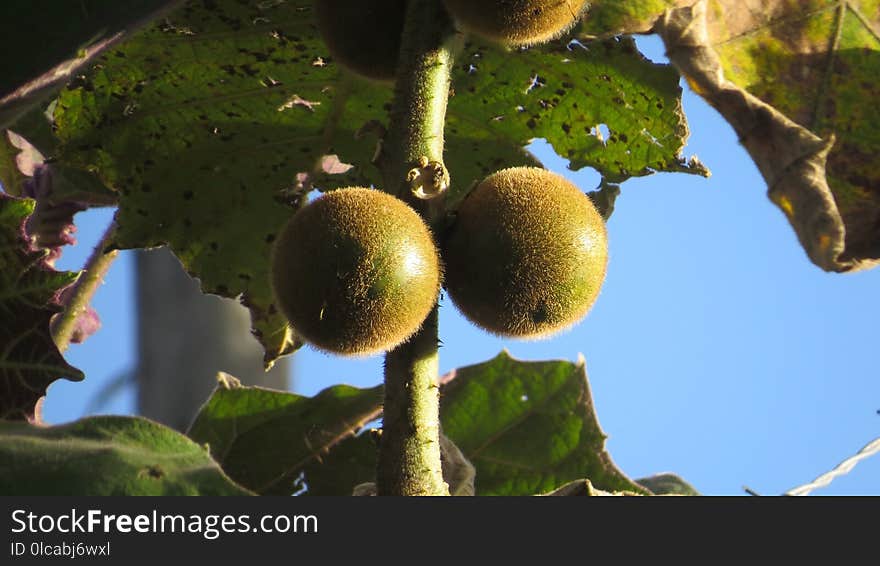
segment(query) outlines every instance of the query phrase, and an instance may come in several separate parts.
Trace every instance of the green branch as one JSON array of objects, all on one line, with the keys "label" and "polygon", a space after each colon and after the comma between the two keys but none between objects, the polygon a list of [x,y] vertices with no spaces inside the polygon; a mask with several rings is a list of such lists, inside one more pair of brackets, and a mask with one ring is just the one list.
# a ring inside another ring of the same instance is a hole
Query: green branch
[{"label": "green branch", "polygon": [[[448,175],[443,164],[444,128],[453,61],[454,28],[440,0],[411,0],[407,11],[390,124],[381,159],[386,191],[401,198],[418,210],[430,225],[435,221],[442,198],[437,198],[448,183]],[[387,354],[385,362],[385,399],[377,475],[378,495],[448,495],[448,487],[442,478],[439,435],[438,343],[437,310],[436,305],[418,333],[407,342]],[[435,184],[435,190],[416,190],[414,184],[419,178],[442,179],[442,185]]]},{"label": "green branch", "polygon": [[109,226],[89,258],[80,276],[74,284],[73,291],[66,303],[64,311],[55,317],[52,323],[52,335],[59,351],[63,353],[69,346],[76,328],[77,320],[85,313],[94,294],[102,282],[110,266],[118,255],[118,250],[105,251],[114,232],[116,225],[115,220]]}]

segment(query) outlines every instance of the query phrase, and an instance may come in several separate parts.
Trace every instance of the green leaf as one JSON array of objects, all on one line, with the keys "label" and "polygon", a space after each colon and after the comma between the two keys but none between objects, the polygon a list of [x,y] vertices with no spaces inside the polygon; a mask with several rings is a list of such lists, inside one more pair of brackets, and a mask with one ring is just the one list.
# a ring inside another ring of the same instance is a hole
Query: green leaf
[{"label": "green leaf", "polygon": [[558,154],[569,159],[571,170],[592,166],[609,182],[615,183],[660,171],[674,171],[708,175],[707,171],[697,161],[687,162],[679,156],[689,133],[681,108],[679,76],[672,66],[652,63],[639,54],[631,38],[619,38],[585,45],[555,42],[528,50],[510,52],[476,43],[468,44],[457,60],[454,80],[455,96],[450,99],[447,124],[449,169],[459,192],[504,165],[517,164],[513,156],[534,138],[547,139]]},{"label": "green leaf", "polygon": [[668,473],[662,473],[651,476],[634,480],[640,485],[651,491],[654,495],[670,495],[699,496],[700,494],[694,487],[676,474]]},{"label": "green leaf", "polygon": [[[365,390],[343,385],[331,387],[310,398],[294,394],[253,387],[244,387],[233,377],[221,373],[218,387],[197,417],[188,434],[196,442],[208,444],[214,457],[234,480],[260,494],[289,495],[302,486],[303,478],[310,487],[312,474],[320,475],[326,453],[379,415],[383,396],[382,386]],[[346,443],[346,452],[339,454],[337,462],[344,464],[347,458],[363,455],[364,446],[356,443]],[[343,470],[333,479],[351,477],[353,483],[335,486],[349,495],[355,484],[365,480]]]},{"label": "green leaf", "polygon": [[0,495],[253,495],[229,479],[204,449],[176,431],[143,418],[104,416],[85,419],[61,426],[41,427],[20,423],[0,423]]},{"label": "green leaf", "polygon": [[23,420],[35,420],[37,403],[51,383],[62,377],[75,381],[83,379],[82,373],[68,364],[58,350],[51,336],[49,324],[52,316],[60,310],[53,300],[60,291],[77,279],[78,273],[56,271],[44,263],[46,251],[32,252],[24,234],[24,222],[34,212],[35,200],[20,199],[0,193],[0,321],[0,419]]},{"label": "green leaf", "polygon": [[644,493],[644,489],[634,483],[617,468],[604,448],[605,436],[596,419],[583,359],[575,363],[565,361],[525,362],[514,360],[505,351],[486,363],[459,368],[442,388],[441,419],[444,431],[458,446],[467,459],[476,466],[476,495],[529,495],[549,492],[571,481],[587,477],[596,488],[610,492],[628,491]]},{"label": "green leaf", "polygon": [[592,0],[585,18],[580,25],[582,34],[589,36],[606,37],[619,34],[649,33],[655,21],[666,9],[678,4],[691,4],[694,0]]},{"label": "green leaf", "polygon": [[162,13],[163,9],[176,2],[172,0],[82,0],[75,2],[59,2],[55,0],[4,0],[0,5],[0,66],[4,70],[0,77],[0,128],[8,124],[34,104],[58,88],[79,68],[108,46],[120,40],[129,32]]},{"label": "green leaf", "polygon": [[[309,0],[281,3],[218,1],[207,3],[192,2],[105,56],[61,93],[54,115],[59,146],[52,154],[60,165],[94,173],[121,195],[116,247],[130,248],[169,244],[191,274],[199,278],[205,292],[240,298],[251,310],[254,331],[266,349],[267,362],[294,349],[294,339],[273,302],[267,268],[273,240],[310,186],[382,185],[378,169],[371,164],[377,145],[375,124],[385,120],[392,92],[387,85],[361,82],[335,65],[315,28]],[[606,44],[568,49],[563,42],[519,53],[472,43],[458,59],[448,117],[446,162],[453,178],[451,205],[487,174],[507,166],[538,163],[524,148],[533,138],[544,137],[576,167],[593,166],[611,181],[662,170],[706,173],[698,163],[685,164],[678,155],[688,132],[680,108],[678,77],[671,68],[642,59],[628,40],[612,40]],[[599,139],[604,126],[611,130],[609,139]]]},{"label": "green leaf", "polygon": [[348,496],[353,494],[353,489],[358,485],[371,484],[370,495],[375,494],[375,484],[377,457],[377,444],[370,434],[365,432],[355,436],[349,436],[330,449],[328,453],[320,458],[311,461],[302,468],[302,485],[305,489],[303,496]]},{"label": "green leaf", "polygon": [[[295,340],[273,302],[267,273],[273,240],[293,212],[300,194],[296,188],[298,174],[312,174],[319,182],[321,157],[332,152],[367,165],[376,141],[355,139],[355,131],[366,121],[358,117],[379,115],[390,94],[386,88],[365,88],[340,79],[337,67],[324,64],[327,54],[314,29],[308,3],[225,2],[190,3],[159,24],[105,55],[88,75],[70,84],[61,94],[54,114],[60,143],[58,159],[66,165],[96,172],[106,184],[121,193],[115,247],[132,248],[169,244],[189,272],[200,279],[204,292],[240,299],[250,309],[255,333],[265,348],[267,364],[296,348]],[[370,184],[358,167],[342,177],[341,184]]]},{"label": "green leaf", "polygon": [[[549,492],[571,481],[588,478],[597,489],[612,492],[648,493],[618,470],[604,448],[605,435],[596,421],[583,361],[520,362],[503,352],[488,362],[455,370],[441,387],[441,419],[444,434],[453,442],[444,447],[444,477],[456,494],[471,495],[476,467],[476,495],[530,495]],[[306,486],[309,495],[350,495],[354,486],[375,480],[376,444],[367,434],[357,434],[365,424],[381,415],[382,386],[361,390],[345,386],[332,387],[311,398],[284,392],[241,386],[236,379],[223,375],[218,388],[196,419],[189,434],[197,442],[209,444],[212,454],[234,480],[259,493],[286,495]]]}]

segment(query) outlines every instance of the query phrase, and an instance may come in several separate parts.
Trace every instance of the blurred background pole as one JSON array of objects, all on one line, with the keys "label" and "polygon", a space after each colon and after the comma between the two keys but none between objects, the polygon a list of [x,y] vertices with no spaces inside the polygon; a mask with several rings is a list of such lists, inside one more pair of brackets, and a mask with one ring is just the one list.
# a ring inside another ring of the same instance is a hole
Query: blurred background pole
[{"label": "blurred background pole", "polygon": [[207,400],[215,386],[217,371],[223,371],[237,377],[245,384],[280,389],[289,388],[289,358],[279,360],[270,372],[263,372],[263,350],[250,332],[249,312],[235,301],[201,293],[197,282],[188,276],[175,256],[166,247],[152,250],[139,250],[136,254],[136,279],[138,362],[137,374],[139,414],[182,431],[187,429],[199,408]]}]

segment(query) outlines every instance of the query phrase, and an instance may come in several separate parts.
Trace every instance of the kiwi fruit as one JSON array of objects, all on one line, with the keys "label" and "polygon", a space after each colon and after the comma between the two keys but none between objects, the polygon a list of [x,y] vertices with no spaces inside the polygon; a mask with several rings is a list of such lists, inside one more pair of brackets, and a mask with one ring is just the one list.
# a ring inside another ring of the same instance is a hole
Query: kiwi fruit
[{"label": "kiwi fruit", "polygon": [[587,0],[444,0],[447,9],[462,30],[484,38],[510,46],[526,46],[547,42],[562,35],[577,23],[588,6]]},{"label": "kiwi fruit", "polygon": [[503,336],[525,338],[545,337],[567,328],[585,316],[596,300],[605,277],[608,253],[607,234],[604,221],[588,197],[573,184],[561,176],[543,169],[531,167],[518,167],[499,171],[484,179],[461,204],[446,237],[442,251],[445,264],[445,286],[453,302],[470,321],[491,332]]},{"label": "kiwi fruit", "polygon": [[348,70],[367,78],[384,81],[393,80],[398,62],[407,4],[407,0],[317,0],[315,4],[317,25],[332,57]]},{"label": "kiwi fruit", "polygon": [[307,342],[322,350],[343,355],[369,355],[392,349],[407,339],[418,330],[437,300],[440,287],[441,272],[438,252],[429,229],[417,213],[401,200],[377,190],[354,187],[331,191],[306,205],[293,215],[276,240],[271,259],[271,282],[276,302],[296,333]]}]

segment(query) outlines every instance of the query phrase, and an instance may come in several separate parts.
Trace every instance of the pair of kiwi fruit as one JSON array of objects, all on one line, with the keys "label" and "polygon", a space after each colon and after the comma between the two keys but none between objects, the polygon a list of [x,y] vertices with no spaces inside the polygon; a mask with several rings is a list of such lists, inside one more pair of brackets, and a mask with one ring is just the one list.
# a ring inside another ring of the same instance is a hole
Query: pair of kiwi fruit
[{"label": "pair of kiwi fruit", "polygon": [[[364,77],[384,81],[393,80],[397,66],[408,0],[316,0],[316,19],[319,30],[332,56],[348,69]],[[444,0],[446,8],[461,30],[507,46],[516,47],[539,44],[561,36],[578,22],[588,6],[587,0]]]},{"label": "pair of kiwi fruit", "polygon": [[415,334],[435,304],[443,277],[450,297],[466,317],[479,326],[498,335],[525,338],[543,337],[561,331],[579,321],[595,302],[605,276],[607,261],[607,237],[604,221],[587,196],[565,178],[540,168],[523,167],[501,170],[482,181],[462,203],[440,249],[420,216],[401,200],[374,189],[346,188],[326,193],[296,213],[277,239],[272,258],[272,285],[277,303],[299,336],[322,350],[344,355],[369,355],[392,349]]}]

